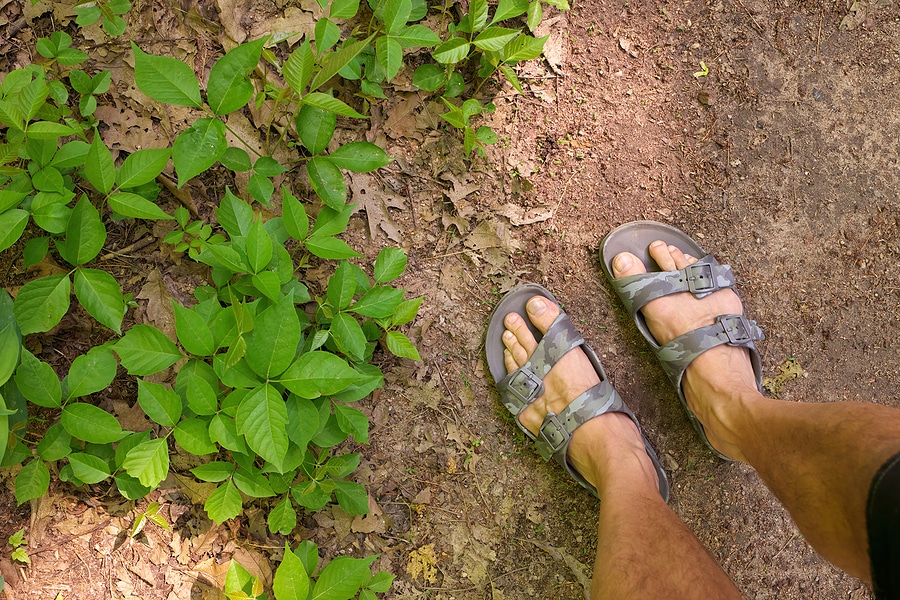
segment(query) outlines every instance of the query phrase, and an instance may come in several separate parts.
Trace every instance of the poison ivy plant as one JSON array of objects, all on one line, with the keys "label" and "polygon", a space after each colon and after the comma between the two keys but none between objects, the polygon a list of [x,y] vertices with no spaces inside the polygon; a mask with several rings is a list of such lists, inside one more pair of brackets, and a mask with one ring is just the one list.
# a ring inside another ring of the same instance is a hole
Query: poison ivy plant
[{"label": "poison ivy plant", "polygon": [[[371,573],[370,565],[377,557],[356,558],[343,556],[335,558],[316,573],[319,559],[317,546],[312,541],[303,541],[294,551],[286,544],[282,561],[275,573],[273,584],[274,600],[347,600],[351,598],[362,600],[376,600],[376,594],[388,592],[395,577],[385,572]],[[265,598],[262,583],[237,562],[232,559],[227,572],[225,582],[225,596],[231,600]]]}]

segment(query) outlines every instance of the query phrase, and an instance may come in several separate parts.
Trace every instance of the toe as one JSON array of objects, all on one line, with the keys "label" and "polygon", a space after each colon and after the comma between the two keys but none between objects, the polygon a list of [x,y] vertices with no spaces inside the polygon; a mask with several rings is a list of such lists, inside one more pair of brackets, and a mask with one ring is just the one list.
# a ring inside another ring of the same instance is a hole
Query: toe
[{"label": "toe", "polygon": [[515,346],[521,348],[526,355],[520,364],[524,364],[524,362],[537,346],[537,342],[528,327],[522,316],[516,313],[511,313],[505,317],[504,323],[506,330],[503,335],[503,341],[505,346],[513,352],[515,358],[519,358],[514,350]]},{"label": "toe", "polygon": [[[508,372],[517,369],[527,362],[530,351],[524,348],[513,331],[505,330],[502,336],[502,340],[505,346],[504,357]],[[526,327],[526,332],[530,334]]]},{"label": "toe", "polygon": [[546,332],[550,327],[559,315],[560,311],[559,307],[552,301],[541,296],[535,296],[530,299],[526,305],[526,309],[529,319],[539,331]]},{"label": "toe", "polygon": [[692,264],[697,263],[699,259],[698,258],[686,253],[684,255],[687,260],[687,264]]},{"label": "toe", "polygon": [[627,252],[623,252],[616,255],[611,264],[613,275],[617,278],[647,272],[644,265],[634,254]]},{"label": "toe", "polygon": [[649,253],[659,266],[661,271],[673,271],[679,269],[676,265],[675,260],[670,251],[668,246],[662,240],[657,240],[650,244],[649,249]]},{"label": "toe", "polygon": [[681,250],[681,249],[674,245],[668,245],[668,251],[674,261],[676,269],[682,269],[691,264],[687,257]]}]

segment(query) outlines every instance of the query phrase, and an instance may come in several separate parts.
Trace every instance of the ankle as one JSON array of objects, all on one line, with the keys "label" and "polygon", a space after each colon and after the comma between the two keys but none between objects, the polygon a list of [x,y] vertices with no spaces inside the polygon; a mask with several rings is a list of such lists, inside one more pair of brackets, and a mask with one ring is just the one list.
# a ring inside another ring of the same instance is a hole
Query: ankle
[{"label": "ankle", "polygon": [[581,473],[597,488],[601,498],[605,497],[602,489],[611,486],[617,490],[623,485],[634,485],[647,488],[658,494],[658,481],[656,472],[644,446],[642,437],[638,428],[627,415],[620,413],[608,413],[595,418],[581,426],[574,434],[567,455],[570,464]]}]

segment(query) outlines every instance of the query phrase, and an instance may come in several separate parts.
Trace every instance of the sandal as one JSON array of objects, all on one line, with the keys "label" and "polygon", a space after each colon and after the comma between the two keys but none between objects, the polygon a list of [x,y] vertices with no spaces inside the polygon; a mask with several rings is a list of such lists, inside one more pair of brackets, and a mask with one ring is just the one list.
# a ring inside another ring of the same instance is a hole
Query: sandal
[{"label": "sandal", "polygon": [[[567,462],[566,455],[572,434],[580,425],[597,416],[610,412],[618,412],[628,415],[640,430],[637,420],[610,383],[597,355],[585,342],[565,313],[561,312],[546,334],[541,334],[527,318],[525,306],[530,297],[540,295],[559,305],[553,295],[543,287],[535,284],[524,284],[510,291],[495,308],[490,318],[485,345],[489,369],[495,381],[503,404],[512,413],[518,426],[534,444],[541,457],[547,462],[553,457],[580,484],[598,498],[596,489]],[[543,394],[543,379],[562,356],[580,345],[600,378],[600,383],[578,396],[559,414],[551,412],[546,415],[537,437],[524,427],[518,419],[519,414],[532,402]],[[504,320],[507,315],[514,312],[523,316],[539,345],[525,365],[508,374],[504,361],[504,347],[501,336],[505,328]],[[645,448],[655,468],[659,481],[659,492],[666,502],[669,497],[669,485],[666,474],[646,437],[641,433]]]},{"label": "sandal", "polygon": [[[685,369],[703,352],[723,344],[748,348],[757,384],[761,392],[762,377],[760,356],[753,342],[765,339],[759,325],[740,314],[719,315],[714,324],[685,333],[664,345],[660,345],[649,330],[640,311],[649,302],[658,298],[688,291],[697,298],[702,298],[721,289],[734,287],[735,281],[731,266],[721,264],[711,255],[706,253],[693,239],[674,227],[651,221],[636,221],[620,226],[608,234],[601,243],[600,256],[604,273],[660,362],[666,374],[677,390],[678,396],[694,427],[709,448],[719,457],[732,461],[711,446],[702,425],[687,405],[681,383]],[[649,255],[649,244],[657,239],[678,247],[683,252],[699,258],[697,262],[681,270],[663,272]],[[622,251],[631,252],[647,266],[647,273],[615,278],[612,272],[612,259]]]}]

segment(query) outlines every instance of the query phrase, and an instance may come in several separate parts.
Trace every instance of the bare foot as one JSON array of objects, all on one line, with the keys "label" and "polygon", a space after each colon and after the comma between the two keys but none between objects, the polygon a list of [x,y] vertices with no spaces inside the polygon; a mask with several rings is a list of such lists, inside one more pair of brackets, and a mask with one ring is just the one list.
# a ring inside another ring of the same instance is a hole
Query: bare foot
[{"label": "bare foot", "polygon": [[[748,350],[742,348],[722,345],[703,353],[686,370],[681,384],[689,408],[703,424],[706,435],[713,447],[727,456],[739,460],[746,460],[742,452],[732,441],[728,410],[734,403],[743,401],[748,391],[756,393],[757,389]],[[741,301],[731,289],[723,289],[698,300],[689,293],[676,294],[651,301],[641,311],[647,325],[659,344],[664,344],[684,333],[714,323],[716,316],[723,314],[739,314],[743,313]],[[697,258],[684,254],[675,245],[667,246],[662,240],[650,244],[650,254],[663,271],[678,270],[697,262]],[[613,275],[620,277],[647,272],[645,265],[631,253],[624,252],[617,255],[612,262]]]},{"label": "bare foot", "polygon": [[[628,416],[620,413],[607,413],[590,420],[575,431],[569,446],[567,457],[570,464],[599,490],[602,499],[603,476],[610,473],[609,464],[614,463],[621,466],[627,463],[636,477],[654,493],[658,486],[657,476],[644,447],[640,432]],[[548,412],[560,413],[570,402],[599,382],[599,377],[581,348],[576,348],[561,358],[544,379],[544,393],[520,414],[519,421],[536,436]],[[508,373],[524,365],[538,344],[520,314],[510,313],[503,322],[506,328],[503,334],[505,363]],[[552,302],[540,296],[535,296],[528,301],[526,308],[530,321],[542,332],[546,332],[559,314],[559,308]]]}]

